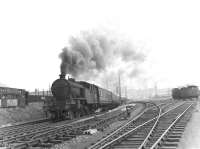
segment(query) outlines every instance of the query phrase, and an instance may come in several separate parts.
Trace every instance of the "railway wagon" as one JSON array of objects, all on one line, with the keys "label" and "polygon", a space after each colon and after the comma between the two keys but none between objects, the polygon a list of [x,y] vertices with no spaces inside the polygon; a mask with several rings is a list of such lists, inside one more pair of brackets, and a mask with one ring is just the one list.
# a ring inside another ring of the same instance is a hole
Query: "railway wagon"
[{"label": "railway wagon", "polygon": [[0,107],[4,108],[15,107],[25,107],[27,104],[27,100],[28,92],[26,90],[22,89],[13,88],[5,87],[0,87]]},{"label": "railway wagon", "polygon": [[180,99],[180,89],[178,88],[173,88],[172,91],[172,97],[175,99]]},{"label": "railway wagon", "polygon": [[55,80],[52,85],[51,89],[54,99],[46,105],[46,109],[50,114],[51,119],[56,120],[60,120],[68,118],[69,119],[73,119],[74,117],[78,117],[89,114],[94,112],[98,109],[100,108],[104,110],[107,109],[115,107],[120,104],[119,98],[111,92],[105,89],[101,88],[96,85],[83,81],[76,81],[72,78],[66,79],[64,74],[61,74],[59,79]]},{"label": "railway wagon", "polygon": [[188,86],[179,88],[176,88],[172,89],[172,97],[175,99],[183,99],[183,100],[187,99],[198,98],[199,94],[199,90],[197,86],[193,85]]}]

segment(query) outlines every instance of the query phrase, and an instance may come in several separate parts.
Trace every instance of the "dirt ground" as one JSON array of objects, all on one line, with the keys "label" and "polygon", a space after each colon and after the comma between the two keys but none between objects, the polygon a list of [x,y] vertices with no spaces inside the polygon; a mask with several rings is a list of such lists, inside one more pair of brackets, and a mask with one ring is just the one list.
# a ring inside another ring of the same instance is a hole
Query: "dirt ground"
[{"label": "dirt ground", "polygon": [[187,125],[183,135],[180,141],[180,143],[178,149],[200,149],[200,102],[199,100],[195,110],[194,111],[194,112],[191,119],[190,120]]},{"label": "dirt ground", "polygon": [[118,128],[120,126],[124,125],[130,118],[134,118],[135,117],[144,110],[144,105],[142,104],[136,104],[135,109],[131,114],[131,116],[128,120],[118,121],[112,124],[108,127],[102,132],[98,131],[98,132],[92,135],[82,135],[75,138],[71,140],[67,141],[64,142],[64,143],[56,145],[51,149],[85,149],[87,148],[102,138],[106,136],[114,130]]},{"label": "dirt ground", "polygon": [[45,116],[42,109],[42,103],[32,103],[30,104],[24,108],[18,108],[20,107],[12,108],[0,108],[0,127],[8,125],[12,125],[14,123],[26,121],[29,121],[44,118]]}]

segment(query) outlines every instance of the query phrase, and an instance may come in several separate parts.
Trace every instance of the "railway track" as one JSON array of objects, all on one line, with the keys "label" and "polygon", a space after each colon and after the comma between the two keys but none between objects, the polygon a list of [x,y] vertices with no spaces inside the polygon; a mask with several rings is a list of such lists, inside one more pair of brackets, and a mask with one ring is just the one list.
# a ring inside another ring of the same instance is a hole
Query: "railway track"
[{"label": "railway track", "polygon": [[[94,118],[90,118],[80,121],[76,122],[75,120],[70,121],[66,121],[49,125],[49,122],[36,122],[26,123],[14,126],[5,127],[0,129],[0,146],[11,148],[17,148],[38,147],[50,147],[54,145],[55,144],[60,143],[64,141],[69,140],[81,134],[86,130],[90,128],[94,128],[100,130],[102,130],[121,117],[123,117],[127,114],[124,112],[118,112],[120,113],[115,113],[115,115],[109,113],[105,115],[99,116]],[[165,105],[166,103],[165,104],[161,104],[161,105]]]},{"label": "railway track", "polygon": [[66,122],[60,122],[62,123],[49,125],[48,126],[47,122],[41,123],[26,124],[13,127],[8,127],[4,129],[0,129],[0,146],[2,146],[10,148],[18,148],[39,147],[50,147],[54,145],[55,144],[68,140],[77,136],[78,135],[83,134],[84,130],[91,129],[89,128],[94,128],[100,130],[101,130],[108,126],[115,121],[121,117],[122,117],[126,116],[126,112],[121,110],[119,111],[113,112],[112,114],[108,113],[101,116],[96,117],[87,119],[82,121],[74,122],[76,121]]},{"label": "railway track", "polygon": [[[131,120],[124,126],[118,129],[106,137],[90,147],[89,149],[97,149],[102,147],[110,143],[114,140],[115,140],[120,136],[122,136],[130,131],[131,131],[139,126],[143,124],[147,121],[153,118],[158,116],[161,109],[160,107],[155,104],[149,103],[147,106],[147,110],[142,113],[135,119]],[[159,105],[161,106],[165,105],[163,104]]]},{"label": "railway track", "polygon": [[174,120],[157,139],[157,140],[151,147],[151,149],[155,149],[153,148],[160,149],[174,149],[178,147],[179,140],[181,139],[182,133],[183,133],[187,123],[191,117],[192,115],[193,110],[192,110],[195,105],[196,104],[194,104],[189,107],[183,112],[177,116]]},{"label": "railway track", "polygon": [[[87,119],[83,121],[90,121],[88,120],[93,118],[91,117],[95,115],[93,114],[79,118],[71,120],[61,121],[62,122],[53,123],[48,119],[43,119],[32,121],[20,123],[14,124],[10,126],[1,127],[0,130],[0,140],[4,139],[5,140],[6,140],[13,137],[14,136],[26,134],[32,132],[30,131],[34,132],[36,130],[34,129],[42,130],[49,129],[53,127],[64,125],[76,122],[76,121],[80,121],[82,119]],[[81,124],[81,122],[78,123]]]},{"label": "railway track", "polygon": [[91,119],[95,116],[98,117],[102,117],[100,116],[105,114],[105,112],[101,112],[97,114],[92,114],[78,118],[71,120],[60,121],[55,123],[52,123],[50,119],[41,119],[32,121],[17,123],[15,123],[9,126],[0,127],[0,139],[4,136],[14,134],[19,132],[23,130],[25,131],[26,130],[28,131],[35,128],[36,126],[38,129],[43,128],[49,128],[51,127],[46,127],[50,125],[52,127],[69,124],[77,121],[84,121],[81,119],[85,119],[87,120]]},{"label": "railway track", "polygon": [[154,148],[161,148],[163,149],[171,147],[171,148],[175,148],[184,130],[186,123],[191,115],[191,110],[195,103],[189,102],[184,103],[172,108],[167,111],[163,111],[160,107],[156,106],[153,109],[152,107],[145,111],[140,117],[135,120],[131,121],[126,125],[117,130],[108,136],[90,147],[89,149],[117,149],[126,148],[124,149],[135,148],[144,149],[149,148],[153,149]]}]

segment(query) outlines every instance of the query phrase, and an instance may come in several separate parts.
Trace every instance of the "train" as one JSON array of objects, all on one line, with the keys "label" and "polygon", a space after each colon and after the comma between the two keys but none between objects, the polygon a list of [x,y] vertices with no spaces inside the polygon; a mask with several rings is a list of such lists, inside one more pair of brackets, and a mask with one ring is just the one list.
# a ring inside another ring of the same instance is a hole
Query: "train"
[{"label": "train", "polygon": [[172,95],[173,99],[183,100],[197,98],[199,97],[199,90],[198,86],[193,85],[189,85],[189,86],[178,88],[173,88],[172,91]]},{"label": "train", "polygon": [[52,83],[51,90],[53,97],[50,101],[46,102],[45,107],[47,114],[49,118],[55,121],[67,119],[72,119],[86,115],[94,113],[100,109],[100,111],[103,111],[114,108],[125,102],[126,99],[122,98],[121,98],[115,94],[94,84],[89,83],[84,81],[76,81],[75,79],[71,78],[66,79],[65,74],[61,74],[59,78]]}]

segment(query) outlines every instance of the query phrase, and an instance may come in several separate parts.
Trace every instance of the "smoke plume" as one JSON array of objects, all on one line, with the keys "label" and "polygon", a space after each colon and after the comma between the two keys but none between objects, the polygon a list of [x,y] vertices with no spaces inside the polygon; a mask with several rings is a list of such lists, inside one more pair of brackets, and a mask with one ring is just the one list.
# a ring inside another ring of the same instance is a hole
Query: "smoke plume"
[{"label": "smoke plume", "polygon": [[[103,72],[109,71],[110,68],[121,69],[124,71],[131,72],[127,75],[130,77],[136,77],[140,72],[138,65],[145,60],[145,54],[142,52],[129,41],[119,38],[105,32],[90,31],[92,32],[82,32],[79,36],[75,37],[70,37],[69,42],[69,46],[63,48],[59,56],[61,59],[61,73],[68,74],[72,75],[73,77],[85,79],[92,78],[99,76]],[[120,68],[119,64],[125,64],[125,67]]]}]

